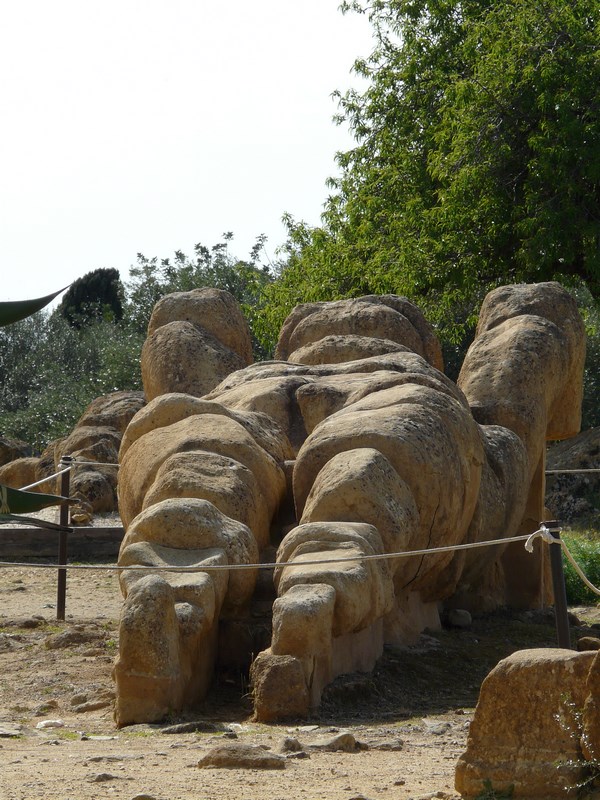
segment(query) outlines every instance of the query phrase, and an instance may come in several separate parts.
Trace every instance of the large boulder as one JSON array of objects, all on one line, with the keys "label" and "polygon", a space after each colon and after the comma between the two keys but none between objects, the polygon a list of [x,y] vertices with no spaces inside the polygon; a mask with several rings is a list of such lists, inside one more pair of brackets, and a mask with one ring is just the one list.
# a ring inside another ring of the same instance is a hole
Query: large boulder
[{"label": "large boulder", "polygon": [[117,485],[118,457],[122,436],[130,421],[145,404],[143,393],[135,391],[122,391],[108,394],[97,398],[90,403],[71,432],[65,437],[52,443],[42,455],[38,471],[45,475],[58,471],[63,456],[70,456],[74,461],[70,479],[70,493],[76,500],[83,501],[83,506],[93,512],[112,512],[117,510]]},{"label": "large boulder", "polygon": [[[280,359],[299,360],[298,354],[292,359],[291,354],[333,335],[353,337],[348,344],[351,361],[354,336],[376,340],[388,341],[405,346],[410,350],[421,355],[432,365],[443,371],[443,363],[440,344],[432,328],[417,307],[405,298],[393,295],[376,296],[372,295],[352,300],[343,300],[327,303],[311,303],[297,306],[287,318],[281,331],[276,350],[276,357]],[[385,345],[378,345],[379,352],[389,352]],[[334,349],[327,345],[325,349],[334,354]],[[334,361],[340,360],[334,355]],[[311,360],[304,363],[316,363]],[[359,345],[359,350],[365,345]]]},{"label": "large boulder", "polygon": [[[218,412],[197,414],[165,426],[156,427],[133,442],[122,457],[119,479],[119,506],[121,517],[126,527],[144,506],[146,495],[149,491],[157,492],[157,474],[166,460],[177,453],[193,451],[218,454],[237,462],[252,472],[258,482],[269,520],[273,516],[283,497],[285,490],[285,478],[281,467],[274,459],[239,422]],[[162,479],[169,481],[168,474],[162,469]],[[199,486],[194,492],[196,497],[201,490]]]},{"label": "large boulder", "polygon": [[176,292],[165,296],[155,305],[148,325],[148,336],[152,336],[159,328],[175,320],[185,321],[205,330],[216,338],[227,348],[237,354],[246,365],[252,362],[252,343],[248,325],[239,305],[229,292],[219,289],[206,287],[184,292]]},{"label": "large boulder", "polygon": [[[392,553],[414,549],[413,545],[419,530],[419,512],[412,492],[386,457],[377,450],[370,448],[360,448],[339,453],[329,460],[317,475],[309,493],[300,522],[304,523],[329,521],[366,522],[376,527],[381,537],[385,552]],[[389,562],[394,575],[407,566],[408,560],[400,558]]]},{"label": "large boulder", "polygon": [[[567,438],[578,432],[581,419],[581,403],[585,349],[585,329],[574,298],[556,282],[502,287],[488,294],[483,304],[474,342],[468,350],[458,380],[475,418],[480,424],[501,426],[515,433],[522,442],[527,460],[527,477],[523,488],[526,499],[521,521],[515,533],[528,534],[537,529],[545,516],[545,468],[546,440]],[[495,585],[490,592],[498,597],[503,594],[504,604],[526,608],[551,602],[548,558],[545,549],[539,547],[532,558],[518,543],[507,547],[500,560],[500,578],[490,570],[483,580]]]},{"label": "large boulder", "polygon": [[497,793],[506,792],[514,786],[514,797],[547,800],[576,794],[578,784],[584,776],[584,762],[587,757],[582,751],[581,738],[583,731],[581,721],[589,690],[587,680],[595,653],[552,649],[520,651],[501,661],[483,682],[474,718],[470,726],[466,752],[461,756],[456,769],[456,790],[466,799],[481,797],[485,781],[489,781]]},{"label": "large boulder", "polygon": [[[121,547],[119,558],[121,588],[126,599],[120,623],[120,649],[115,671],[118,693],[118,700],[115,713],[117,724],[124,725],[134,721],[154,721],[199,700],[208,690],[216,658],[219,620],[222,611],[229,614],[237,612],[247,604],[253,592],[257,574],[257,568],[229,571],[227,565],[257,564],[258,546],[249,528],[223,514],[210,501],[193,498],[180,498],[157,502],[139,514],[129,526]],[[169,568],[161,575],[151,575],[152,568]],[[138,567],[148,566],[148,574]]]},{"label": "large boulder", "polygon": [[97,398],[90,403],[77,423],[77,427],[100,428],[111,428],[117,430],[122,435],[136,413],[145,405],[146,401],[142,391],[117,391]]},{"label": "large boulder", "polygon": [[[20,489],[35,483],[45,476],[40,473],[40,459],[35,456],[17,458],[0,467],[0,483],[13,488]],[[54,493],[57,487],[55,479],[51,479],[34,487],[30,490],[44,493]]]},{"label": "large boulder", "polygon": [[[364,448],[373,449],[384,455],[400,478],[409,488],[419,512],[418,523],[410,538],[415,549],[461,543],[470,523],[477,501],[484,454],[480,431],[465,406],[449,395],[420,385],[406,384],[370,394],[329,417],[314,429],[299,452],[293,476],[294,494],[298,517],[303,514],[307,499],[320,471],[335,455]],[[406,567],[405,578],[416,589],[424,588],[424,594],[453,556],[449,552],[430,556],[426,561],[419,558]],[[436,599],[441,599],[454,589],[452,584]]]},{"label": "large boulder", "polygon": [[188,322],[176,320],[160,327],[144,341],[141,357],[142,378],[145,393],[149,400],[168,392],[181,392],[197,396],[201,396],[205,394],[232,372],[242,369],[246,364],[239,355],[223,345],[216,336]]},{"label": "large boulder", "polygon": [[253,362],[250,332],[239,305],[227,291],[210,288],[170,294],[161,299],[154,308],[148,327],[148,336],[143,346],[141,359],[142,379],[146,396],[150,400],[167,392],[181,392],[198,396],[206,394],[232,372],[239,370]]},{"label": "large boulder", "polygon": [[24,442],[20,440],[2,436],[0,438],[0,467],[18,458],[23,458],[31,456],[31,447]]}]

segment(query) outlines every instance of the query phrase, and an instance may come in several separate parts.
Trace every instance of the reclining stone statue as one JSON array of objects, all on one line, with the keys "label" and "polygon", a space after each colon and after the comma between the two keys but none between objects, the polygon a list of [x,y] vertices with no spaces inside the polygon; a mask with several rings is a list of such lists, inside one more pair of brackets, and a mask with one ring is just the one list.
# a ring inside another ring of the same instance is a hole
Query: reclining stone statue
[{"label": "reclining stone statue", "polygon": [[[579,431],[585,335],[575,301],[558,283],[501,287],[488,295],[482,307],[478,328],[456,384],[444,375],[440,343],[420,311],[405,298],[390,295],[297,306],[283,325],[274,362],[251,363],[250,334],[236,302],[224,291],[206,289],[166,296],[155,306],[141,358],[147,405],[134,416],[123,436],[120,453],[119,507],[126,531],[119,560],[124,601],[116,672],[118,725],[157,720],[200,700],[208,690],[215,667],[251,668],[255,714],[261,721],[303,715],[319,704],[323,688],[339,673],[372,669],[386,642],[410,642],[426,627],[438,626],[440,609],[454,607],[488,610],[498,606],[538,607],[550,600],[547,555],[539,545],[532,556],[516,544],[404,557],[403,552],[503,538],[534,531],[543,519],[545,441],[572,436]],[[266,624],[258,624],[258,608],[267,609]],[[264,562],[277,562],[275,570],[256,567]]]}]

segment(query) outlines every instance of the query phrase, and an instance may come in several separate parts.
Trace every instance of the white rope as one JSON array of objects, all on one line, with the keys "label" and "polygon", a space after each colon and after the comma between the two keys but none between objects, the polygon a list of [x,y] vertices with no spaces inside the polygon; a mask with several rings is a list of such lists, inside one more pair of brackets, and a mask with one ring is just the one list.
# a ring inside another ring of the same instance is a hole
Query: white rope
[{"label": "white rope", "polygon": [[81,461],[74,458],[71,462],[65,462],[61,459],[61,463],[69,464],[65,468],[26,486],[20,487],[19,491],[27,491],[62,475],[67,472],[69,472],[76,466],[94,466],[113,467],[118,468],[120,464],[112,463],[108,463],[93,461]]},{"label": "white rope", "polygon": [[590,473],[600,473],[600,468],[588,468],[584,469],[553,469],[545,470],[546,475],[559,474],[567,474]]},{"label": "white rope", "polygon": [[576,573],[587,587],[594,593],[600,596],[600,589],[590,582],[583,572],[578,564],[570,552],[565,542],[561,540],[562,548],[566,556]]},{"label": "white rope", "polygon": [[533,543],[538,538],[548,544],[560,544],[567,558],[582,581],[591,591],[600,596],[600,589],[590,582],[577,563],[563,540],[553,536],[552,531],[560,532],[561,528],[549,529],[542,523],[539,529],[531,534],[473,543],[397,553],[354,556],[338,558],[300,561],[225,565],[164,566],[144,565],[135,565],[121,566],[114,564],[103,565],[91,564],[75,564],[63,565],[22,562],[0,562],[0,568],[18,568],[78,570],[97,571],[101,570],[121,572],[126,570],[152,572],[169,572],[186,573],[209,572],[228,570],[238,570],[288,568],[376,560],[411,557],[504,544],[521,541],[525,542],[525,548],[529,553],[533,552]]},{"label": "white rope", "polygon": [[78,459],[74,457],[72,462],[73,466],[80,466],[113,467],[118,468],[120,465],[117,463],[78,460]]},{"label": "white rope", "polygon": [[560,533],[561,528],[555,528],[551,529],[547,528],[545,524],[542,522],[540,528],[528,536],[525,545],[526,552],[533,553],[533,543],[535,539],[540,538],[548,544],[556,544],[561,543],[561,540],[553,536],[552,531],[553,530]]},{"label": "white rope", "polygon": [[58,477],[63,474],[71,470],[71,465],[53,474],[41,479],[36,482],[20,488],[20,491],[27,491],[46,482],[51,480],[56,477]]},{"label": "white rope", "polygon": [[[281,562],[238,564],[223,564],[179,566],[129,565],[125,566],[116,564],[102,565],[68,565],[69,569],[122,571],[127,570],[140,570],[158,572],[203,572],[286,568],[377,560],[389,560],[399,558],[404,558],[505,544],[522,541],[530,543],[539,536],[543,538],[542,533],[546,529],[544,525],[540,529],[529,535],[522,535],[473,543],[453,545],[429,549],[368,555],[366,554],[336,558]],[[0,562],[0,568],[15,567],[26,568],[57,569],[57,564],[41,564],[9,562]],[[550,534],[552,541],[557,542],[554,538]],[[67,565],[61,565],[61,568],[67,568]]]}]

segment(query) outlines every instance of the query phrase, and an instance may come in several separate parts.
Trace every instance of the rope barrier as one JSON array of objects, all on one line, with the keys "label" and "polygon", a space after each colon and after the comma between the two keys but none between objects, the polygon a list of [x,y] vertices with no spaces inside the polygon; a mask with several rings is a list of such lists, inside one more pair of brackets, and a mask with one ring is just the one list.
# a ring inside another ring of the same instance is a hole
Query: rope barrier
[{"label": "rope barrier", "polygon": [[585,575],[576,561],[570,552],[566,544],[561,540],[562,548],[566,556],[576,573],[586,586],[594,593],[600,596],[600,589],[593,584]]},{"label": "rope barrier", "polygon": [[[436,548],[389,553],[371,554],[325,559],[314,559],[295,562],[278,562],[239,564],[215,564],[184,566],[126,565],[111,564],[105,565],[70,565],[63,567],[70,569],[119,571],[129,570],[138,571],[175,572],[184,573],[252,570],[259,569],[270,569],[332,564],[378,560],[388,560],[464,550],[523,541],[529,553],[533,548],[533,542],[537,537],[557,543],[547,527],[543,526],[531,534],[472,543],[445,546]],[[24,568],[56,569],[56,564],[41,564],[22,562],[0,562],[0,569],[13,567]]]},{"label": "rope barrier", "polygon": [[[67,570],[100,571],[110,571],[121,572],[126,570],[152,572],[166,572],[187,573],[286,568],[327,565],[331,564],[414,557],[505,544],[522,541],[527,552],[532,553],[534,540],[539,539],[550,545],[560,545],[580,580],[594,593],[600,597],[600,588],[596,587],[584,574],[563,540],[554,537],[551,530],[542,524],[539,529],[528,535],[522,535],[474,543],[462,544],[429,549],[379,554],[353,556],[329,559],[321,559],[286,562],[274,562],[264,563],[179,566],[96,564],[77,564],[61,565],[58,569]],[[0,569],[13,568],[47,569],[56,570],[58,565],[23,562],[0,562]]]},{"label": "rope barrier", "polygon": [[117,463],[106,462],[92,461],[87,461],[79,460],[74,457],[72,462],[73,466],[85,466],[108,467],[113,467],[118,468],[120,465]]},{"label": "rope barrier", "polygon": [[70,466],[53,474],[43,478],[37,481],[36,482],[20,488],[20,491],[27,491],[35,487],[53,479],[60,476],[65,473],[71,470]]},{"label": "rope barrier", "polygon": [[587,468],[583,469],[553,469],[545,470],[545,475],[563,474],[596,473],[600,473],[600,468]]},{"label": "rope barrier", "polygon": [[[593,593],[600,596],[600,589],[590,582],[577,563],[563,540],[552,535],[552,530],[542,523],[539,529],[530,534],[472,543],[453,545],[421,550],[344,557],[286,562],[255,563],[247,564],[221,564],[182,566],[135,565],[121,566],[117,564],[100,565],[94,564],[60,564],[59,570],[118,571],[126,570],[152,572],[168,572],[187,573],[286,568],[329,565],[339,563],[361,562],[375,560],[388,560],[437,554],[524,541],[527,552],[532,553],[534,540],[540,537],[546,544],[559,544],[578,576]],[[67,457],[60,461],[67,466],[53,474],[21,488],[21,491],[27,491],[71,471],[76,466],[102,466],[119,468],[119,464],[90,461],[83,461]],[[45,564],[21,562],[0,562],[0,569],[9,568],[57,569],[56,564]],[[555,469],[545,470],[546,475],[569,474],[595,474],[600,473],[598,468],[586,469]]]}]

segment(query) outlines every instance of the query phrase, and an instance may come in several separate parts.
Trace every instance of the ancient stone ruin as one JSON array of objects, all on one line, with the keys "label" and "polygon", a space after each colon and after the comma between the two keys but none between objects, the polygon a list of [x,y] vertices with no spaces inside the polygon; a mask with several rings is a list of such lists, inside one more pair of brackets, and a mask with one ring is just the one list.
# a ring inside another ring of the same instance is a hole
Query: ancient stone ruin
[{"label": "ancient stone ruin", "polygon": [[[405,298],[388,295],[295,307],[282,328],[275,361],[252,363],[249,329],[234,299],[223,291],[204,289],[167,296],[156,305],[141,358],[147,401],[127,426],[119,449],[119,507],[126,531],[119,558],[124,604],[120,626],[120,649],[115,668],[118,725],[157,720],[198,701],[208,692],[215,669],[250,669],[257,720],[304,716],[319,703],[323,689],[339,673],[372,669],[386,643],[411,642],[425,626],[437,627],[442,608],[492,609],[504,605],[533,609],[551,600],[546,548],[538,543],[532,556],[517,544],[384,560],[364,557],[489,540],[535,531],[543,519],[545,441],[570,437],[579,431],[585,335],[575,302],[558,283],[500,287],[485,298],[475,338],[456,384],[444,375],[439,341],[419,310]],[[152,572],[156,566],[201,568],[192,572]],[[279,568],[234,569],[277,560]]]}]

